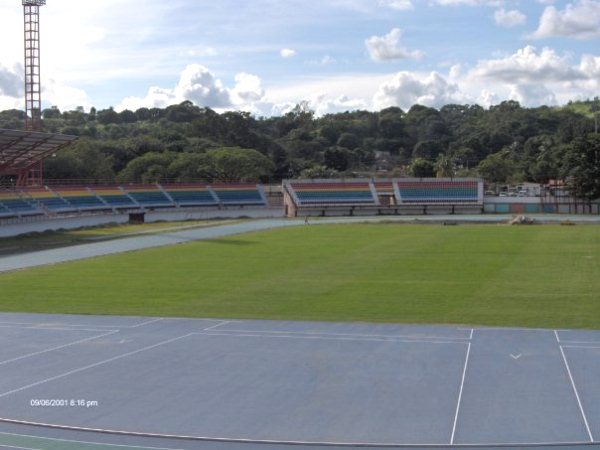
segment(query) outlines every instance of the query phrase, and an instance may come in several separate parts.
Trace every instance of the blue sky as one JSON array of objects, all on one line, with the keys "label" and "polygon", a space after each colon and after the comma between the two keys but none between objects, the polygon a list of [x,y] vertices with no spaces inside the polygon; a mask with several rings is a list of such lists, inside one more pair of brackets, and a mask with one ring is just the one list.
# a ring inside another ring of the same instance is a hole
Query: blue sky
[{"label": "blue sky", "polygon": [[[391,105],[407,109],[415,103],[438,107],[448,103],[478,103],[486,107],[511,98],[527,106],[553,105],[600,95],[600,0],[217,0],[181,0],[161,1],[105,0],[87,3],[76,0],[50,0],[41,8],[43,103],[69,110],[77,106],[121,109],[157,106],[161,107],[187,100],[219,110],[247,110],[259,115],[281,114],[303,100],[319,114],[356,109],[377,110]],[[0,109],[22,106],[22,8],[18,0],[3,0],[0,9]]]}]

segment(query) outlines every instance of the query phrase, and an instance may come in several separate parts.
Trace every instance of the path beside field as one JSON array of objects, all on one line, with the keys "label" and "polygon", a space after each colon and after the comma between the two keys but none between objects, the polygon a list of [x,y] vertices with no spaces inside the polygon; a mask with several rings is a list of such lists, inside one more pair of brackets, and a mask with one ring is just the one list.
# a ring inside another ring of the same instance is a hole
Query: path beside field
[{"label": "path beside field", "polygon": [[[192,229],[173,232],[168,231],[146,236],[140,236],[72,246],[17,255],[0,257],[0,273],[5,272],[90,258],[171,245],[195,241],[212,239],[252,232],[292,226],[306,226],[304,218],[296,219],[277,219],[257,220],[206,228]],[[367,217],[313,218],[309,218],[310,225],[344,223],[375,223],[379,222],[418,223],[505,223],[513,217],[509,215],[437,215],[435,216],[389,216]],[[595,224],[600,224],[600,216],[554,215],[535,215],[535,220],[542,223],[558,223],[569,221],[576,223]]]}]

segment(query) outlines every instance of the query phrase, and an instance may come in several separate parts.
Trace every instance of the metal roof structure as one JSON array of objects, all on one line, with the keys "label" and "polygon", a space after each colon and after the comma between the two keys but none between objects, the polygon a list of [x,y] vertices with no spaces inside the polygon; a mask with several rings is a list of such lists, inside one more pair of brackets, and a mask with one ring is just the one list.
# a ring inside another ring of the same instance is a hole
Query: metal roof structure
[{"label": "metal roof structure", "polygon": [[17,130],[0,129],[0,174],[19,174],[45,159],[59,150],[77,139],[77,136]]}]

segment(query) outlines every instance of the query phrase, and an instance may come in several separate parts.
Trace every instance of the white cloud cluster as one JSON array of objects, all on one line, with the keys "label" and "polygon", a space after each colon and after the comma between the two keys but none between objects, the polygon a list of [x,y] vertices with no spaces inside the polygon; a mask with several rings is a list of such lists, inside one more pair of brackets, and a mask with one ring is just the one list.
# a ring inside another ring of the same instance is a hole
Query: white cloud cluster
[{"label": "white cloud cluster", "polygon": [[188,100],[198,105],[218,109],[243,109],[255,111],[254,103],[260,102],[264,95],[259,77],[243,72],[235,75],[235,84],[233,88],[228,88],[207,68],[198,64],[191,64],[186,67],[181,74],[177,85],[173,88],[151,87],[145,97],[126,97],[116,109],[120,110],[127,109],[135,110],[141,107],[164,107]]},{"label": "white cloud cluster", "polygon": [[280,50],[280,56],[283,58],[290,58],[296,55],[296,51],[292,49],[286,48]]},{"label": "white cloud cluster", "polygon": [[504,58],[480,61],[472,71],[471,76],[475,78],[492,80],[510,84],[529,83],[539,83],[549,81],[559,82],[564,81],[573,81],[587,77],[576,68],[570,65],[567,57],[558,55],[553,49],[545,48],[539,53],[534,46],[528,46]]},{"label": "white cloud cluster", "polygon": [[508,10],[508,11],[502,8],[494,12],[494,19],[497,25],[508,28],[524,25],[526,22],[526,16],[518,10]]},{"label": "white cloud cluster", "polygon": [[24,83],[23,76],[23,70],[21,66],[17,65],[12,69],[7,68],[0,64],[0,96],[14,97],[16,98],[22,96]]},{"label": "white cloud cluster", "polygon": [[450,82],[440,74],[436,72],[432,72],[426,76],[404,71],[396,74],[388,81],[380,85],[373,99],[373,105],[376,109],[380,109],[392,106],[398,106],[406,110],[415,104],[419,104],[432,107],[439,107],[449,103],[461,103],[468,99],[460,90],[458,85]]},{"label": "white cloud cluster", "polygon": [[564,10],[560,10],[553,6],[546,7],[540,19],[539,25],[537,29],[530,37],[538,39],[556,37],[564,37],[578,39],[590,39],[600,37],[600,1],[596,0],[580,0],[576,3],[567,5]]},{"label": "white cloud cluster", "polygon": [[372,36],[365,41],[366,46],[370,56],[373,61],[387,61],[403,59],[418,59],[422,57],[422,53],[418,50],[410,51],[405,48],[399,46],[399,41],[402,35],[402,30],[399,28],[394,28],[387,34],[383,36]]},{"label": "white cloud cluster", "polygon": [[380,0],[380,5],[383,6],[391,8],[397,10],[410,10],[414,9],[414,6],[411,0]]}]

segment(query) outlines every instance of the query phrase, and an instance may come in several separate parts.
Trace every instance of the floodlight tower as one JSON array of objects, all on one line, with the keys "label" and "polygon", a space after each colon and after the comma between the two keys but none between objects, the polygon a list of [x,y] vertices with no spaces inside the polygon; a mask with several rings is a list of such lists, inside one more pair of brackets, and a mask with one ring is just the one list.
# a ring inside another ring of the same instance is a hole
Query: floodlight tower
[{"label": "floodlight tower", "polygon": [[40,32],[39,7],[46,4],[46,0],[22,0],[22,4],[24,9],[24,36],[25,68],[25,129],[29,131],[41,131],[41,89],[40,66]]}]

